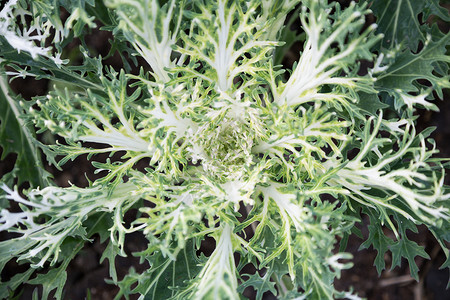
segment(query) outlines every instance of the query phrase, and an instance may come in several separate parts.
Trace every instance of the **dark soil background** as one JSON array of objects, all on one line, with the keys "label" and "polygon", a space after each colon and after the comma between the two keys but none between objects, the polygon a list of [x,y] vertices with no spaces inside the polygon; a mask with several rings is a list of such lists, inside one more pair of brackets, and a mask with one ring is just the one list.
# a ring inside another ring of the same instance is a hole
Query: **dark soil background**
[{"label": "dark soil background", "polygon": [[[418,282],[411,278],[407,262],[403,260],[401,266],[389,271],[391,256],[386,254],[387,270],[378,275],[373,263],[377,253],[374,249],[359,250],[359,246],[364,241],[354,236],[350,238],[347,251],[354,255],[354,267],[344,272],[336,284],[337,289],[347,290],[352,286],[359,296],[374,299],[390,300],[411,299],[417,300],[426,299],[446,300],[450,299],[450,290],[445,289],[449,276],[449,270],[439,270],[440,265],[444,262],[445,256],[434,238],[424,227],[420,227],[418,235],[411,233],[410,238],[422,245],[431,256],[430,260],[415,258],[420,269]],[[67,269],[68,277],[67,281],[65,299],[85,299],[89,293],[91,299],[108,300],[114,298],[118,288],[105,282],[105,278],[109,278],[109,267],[107,262],[99,263],[100,258],[106,245],[95,241],[90,244],[86,242],[85,247]],[[422,110],[417,111],[419,131],[431,126],[437,126],[433,136],[440,151],[439,157],[450,157],[450,94],[446,91],[444,100],[435,101],[441,112],[433,112]],[[59,171],[52,167],[47,168],[54,175],[55,183],[60,186],[68,186],[70,182],[78,186],[86,186],[88,182],[86,178],[95,179],[94,168],[83,156],[66,164],[63,171]],[[138,259],[134,258],[131,254],[146,248],[146,242],[143,236],[137,233],[127,236],[125,244],[127,257],[118,257],[115,262],[119,278],[123,277],[132,265],[138,271],[144,270],[147,266],[139,264]],[[27,99],[37,95],[42,95],[47,92],[49,83],[45,80],[37,81],[31,78],[13,80],[11,85],[14,91]],[[91,48],[93,55],[101,54],[104,58],[110,49],[108,41],[111,37],[109,33],[104,31],[94,30],[87,36],[86,42]],[[15,274],[25,271],[26,266],[18,266],[15,262],[10,261],[1,275],[2,281],[6,280]],[[0,176],[11,169],[15,159],[14,153],[7,156],[5,160],[0,161]],[[122,66],[120,58],[116,55],[108,59],[105,63],[113,66],[117,70]],[[31,299],[34,287],[26,286],[20,299]],[[211,252],[214,246],[212,243],[204,243],[203,248],[204,252]],[[360,227],[365,237],[369,236],[365,222]],[[80,41],[74,41],[68,48],[76,48]],[[245,292],[250,299],[255,298],[251,290]],[[291,60],[285,63],[291,64],[296,54],[290,54]],[[272,295],[265,295],[265,299],[277,299]],[[447,174],[446,184],[450,184],[450,174]],[[8,237],[4,234],[0,234],[0,241]],[[146,62],[139,61],[143,66]]]}]

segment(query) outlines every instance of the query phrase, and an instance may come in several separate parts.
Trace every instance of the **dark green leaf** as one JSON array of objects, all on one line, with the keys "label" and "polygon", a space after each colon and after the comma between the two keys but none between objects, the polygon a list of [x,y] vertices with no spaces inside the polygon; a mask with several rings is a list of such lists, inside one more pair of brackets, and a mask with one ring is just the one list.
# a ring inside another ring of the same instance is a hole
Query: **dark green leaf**
[{"label": "dark green leaf", "polygon": [[[196,276],[201,269],[200,260],[197,256],[193,241],[190,240],[186,242],[185,248],[176,253],[176,261],[164,255],[159,251],[147,256],[147,251],[137,254],[146,258],[150,264],[150,268],[138,275],[136,272],[131,272],[121,281],[118,284],[121,290],[116,299],[122,295],[129,295],[137,293],[145,296],[145,299],[168,299],[177,295],[178,299],[183,299],[183,293],[189,294],[189,288],[186,288],[188,282]],[[131,286],[136,283],[138,284],[132,291]]]},{"label": "dark green leaf", "polygon": [[3,150],[0,159],[4,159],[10,153],[17,153],[17,158],[12,176],[18,178],[18,184],[28,181],[33,188],[39,186],[44,187],[49,185],[50,174],[43,168],[38,147],[36,145],[33,132],[29,127],[25,125],[21,117],[24,113],[19,105],[18,101],[12,97],[11,92],[4,77],[0,77],[0,146]]},{"label": "dark green leaf", "polygon": [[375,216],[371,214],[370,217],[371,222],[368,228],[369,232],[369,236],[366,241],[361,244],[360,249],[367,249],[372,245],[374,249],[378,252],[374,262],[378,273],[379,275],[385,268],[385,263],[384,256],[394,242],[394,241],[386,236],[383,231],[383,228],[379,221]]},{"label": "dark green leaf", "polygon": [[430,259],[429,255],[425,251],[423,246],[419,246],[416,242],[409,240],[405,237],[403,237],[391,246],[392,258],[392,268],[396,267],[401,265],[401,258],[404,257],[408,260],[411,276],[417,281],[419,281],[418,272],[418,267],[414,260],[415,256],[420,256],[427,259]]},{"label": "dark green leaf", "polygon": [[[442,88],[450,86],[447,72],[448,68],[441,70],[443,73],[436,73],[435,63],[449,61],[446,55],[446,46],[450,40],[450,33],[440,39],[434,42],[433,41],[426,45],[419,53],[415,54],[407,50],[398,55],[388,69],[377,77],[376,89],[391,92],[395,90],[400,90],[404,92],[418,92],[419,90],[415,84],[417,80],[422,79],[429,81],[438,93],[439,97],[442,97]],[[423,88],[427,87],[419,85]]]},{"label": "dark green leaf", "polygon": [[238,289],[239,290],[237,291],[242,293],[247,287],[253,287],[257,292],[256,298],[257,300],[261,300],[263,296],[264,293],[268,291],[275,295],[277,294],[277,292],[275,288],[275,283],[270,280],[271,271],[267,271],[265,275],[261,277],[258,273],[252,274],[245,274],[241,276],[249,278],[241,284]]},{"label": "dark green leaf", "polygon": [[109,273],[112,278],[114,283],[117,283],[117,274],[115,264],[115,259],[117,255],[120,255],[120,250],[118,246],[114,244],[110,241],[107,246],[102,255],[100,262],[101,263],[105,260],[103,259],[108,259],[109,265]]},{"label": "dark green leaf", "polygon": [[380,109],[384,109],[390,106],[386,104],[381,102],[376,94],[370,94],[362,92],[359,92],[359,100],[357,104],[358,107],[372,115],[376,115]]},{"label": "dark green leaf", "polygon": [[19,273],[13,276],[9,281],[5,282],[0,282],[0,298],[2,298],[2,300],[5,295],[11,295],[20,285],[28,280],[35,270],[36,269],[29,268],[28,270],[23,273]]},{"label": "dark green leaf", "polygon": [[47,299],[50,292],[56,289],[55,297],[58,299],[62,299],[63,288],[67,278],[67,274],[66,270],[67,264],[62,264],[57,268],[51,269],[45,274],[38,274],[37,277],[32,279],[27,283],[41,285],[43,286],[42,299]]},{"label": "dark green leaf", "polygon": [[449,21],[449,15],[446,9],[439,5],[440,0],[399,0],[395,1],[391,0],[377,0],[372,2],[371,8],[374,14],[377,18],[376,22],[379,25],[378,32],[383,33],[385,38],[382,41],[382,46],[386,48],[390,48],[398,45],[404,41],[411,50],[416,51],[420,41],[424,42],[426,39],[426,33],[429,29],[428,25],[420,25],[432,14],[437,15],[446,21]]}]

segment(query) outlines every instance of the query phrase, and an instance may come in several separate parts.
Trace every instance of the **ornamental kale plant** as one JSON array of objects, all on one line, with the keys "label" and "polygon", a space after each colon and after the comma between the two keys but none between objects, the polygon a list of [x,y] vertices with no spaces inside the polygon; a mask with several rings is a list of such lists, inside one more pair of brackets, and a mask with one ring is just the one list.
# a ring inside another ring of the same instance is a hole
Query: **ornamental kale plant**
[{"label": "ornamental kale plant", "polygon": [[[360,235],[360,226],[368,226],[369,233],[360,246],[377,250],[375,265],[379,273],[385,268],[384,254],[392,253],[392,268],[407,260],[412,277],[418,280],[417,256],[429,258],[423,247],[407,237],[407,231],[417,232],[417,225],[424,225],[433,233],[448,258],[442,267],[449,267],[450,194],[444,182],[446,160],[438,158],[431,127],[420,132],[416,129],[417,109],[437,110],[435,98],[443,98],[443,89],[450,87],[447,50],[450,34],[440,31],[435,20],[450,21],[448,12],[436,0],[362,1],[342,5],[335,1],[317,0],[208,1],[108,0],[103,1],[9,0],[0,9],[0,55],[2,70],[0,105],[0,142],[3,159],[9,152],[18,154],[14,169],[1,177],[0,230],[9,232],[9,238],[0,243],[0,271],[11,259],[29,267],[0,284],[2,298],[14,297],[23,283],[42,286],[40,297],[63,299],[68,265],[86,244],[96,239],[106,246],[100,262],[109,261],[110,283],[121,288],[115,299],[137,295],[142,299],[241,299],[244,291],[251,286],[260,300],[267,291],[282,299],[360,299],[351,291],[337,291],[333,284],[343,269],[352,268],[351,254],[344,251],[349,235]],[[98,174],[87,186],[58,187],[44,167],[48,162],[59,168],[74,159],[89,160]],[[147,268],[141,273],[132,268],[126,276],[117,276],[115,265],[116,256],[125,256],[126,235],[139,231],[146,239],[149,247],[135,254]],[[31,77],[51,82],[48,94],[27,100],[9,92],[8,79]],[[111,33],[110,53],[106,58],[93,54],[85,39],[95,27]],[[205,238],[215,239],[214,251],[208,256],[199,251]],[[123,68],[115,68],[105,62],[112,54],[122,59]],[[292,67],[286,57],[294,49],[300,55]],[[79,48],[67,47],[79,41]],[[126,213],[133,221],[123,220]]]}]

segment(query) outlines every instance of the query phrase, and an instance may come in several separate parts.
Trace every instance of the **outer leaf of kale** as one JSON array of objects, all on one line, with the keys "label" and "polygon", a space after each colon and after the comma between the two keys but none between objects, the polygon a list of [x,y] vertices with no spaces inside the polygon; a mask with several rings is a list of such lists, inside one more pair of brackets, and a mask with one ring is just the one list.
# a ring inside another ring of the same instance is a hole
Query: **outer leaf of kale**
[{"label": "outer leaf of kale", "polygon": [[10,153],[17,153],[17,159],[11,175],[18,178],[18,183],[29,182],[31,186],[35,187],[39,186],[44,187],[49,184],[50,174],[46,172],[42,165],[39,149],[36,145],[36,142],[33,133],[29,126],[25,125],[24,121],[22,118],[23,112],[17,100],[14,99],[4,77],[0,77],[0,146],[3,150],[0,159],[4,159]]},{"label": "outer leaf of kale", "polygon": [[[428,42],[421,51],[415,54],[408,50],[404,51],[398,55],[393,63],[389,65],[388,69],[386,70],[377,77],[376,88],[382,91],[392,92],[395,90],[400,90],[403,92],[417,92],[428,87],[416,82],[420,79],[428,80],[441,98],[443,96],[442,89],[450,87],[449,81],[448,69],[447,65],[450,61],[449,57],[446,54],[446,47],[450,41],[450,33],[437,40]],[[440,73],[435,73],[437,71]]]},{"label": "outer leaf of kale", "polygon": [[48,299],[50,292],[56,289],[55,297],[58,299],[62,299],[63,291],[64,286],[67,278],[66,264],[61,264],[59,267],[51,269],[45,274],[38,274],[37,277],[29,281],[30,284],[43,285],[42,299]]},{"label": "outer leaf of kale", "polygon": [[109,273],[114,283],[117,283],[117,274],[115,264],[115,260],[116,256],[120,254],[120,250],[118,246],[114,244],[110,241],[107,246],[102,255],[100,262],[101,263],[106,259],[108,259],[109,267]]},{"label": "outer leaf of kale", "polygon": [[377,94],[372,94],[360,92],[359,95],[359,100],[357,104],[356,105],[362,109],[362,110],[367,112],[371,115],[376,115],[379,110],[383,109],[388,107],[388,105],[384,103],[378,98]]},{"label": "outer leaf of kale", "polygon": [[419,281],[418,271],[419,271],[418,267],[414,260],[416,256],[420,256],[427,259],[430,259],[430,257],[425,251],[423,246],[419,246],[416,242],[409,240],[406,236],[395,242],[391,247],[391,249],[393,256],[392,267],[399,266],[401,265],[401,257],[405,257],[408,261],[411,275],[417,281]]},{"label": "outer leaf of kale", "polygon": [[394,241],[386,236],[383,231],[382,227],[377,218],[373,214],[369,214],[371,223],[368,227],[369,232],[369,236],[366,241],[361,244],[360,249],[366,249],[370,247],[370,244],[378,252],[374,262],[378,273],[379,275],[385,268],[385,262],[384,257],[385,253],[389,250]]},{"label": "outer leaf of kale", "polygon": [[17,288],[24,282],[25,282],[30,278],[34,271],[34,269],[30,268],[28,270],[22,273],[19,273],[13,276],[9,281],[5,282],[1,282],[0,287],[0,296],[2,299],[7,295],[10,297],[12,297]]},{"label": "outer leaf of kale", "polygon": [[0,257],[0,272],[1,272],[8,261],[9,261],[16,256],[17,256],[17,253],[20,253],[30,248],[34,243],[31,239],[27,238],[28,239],[12,239],[0,242],[0,253],[3,253]]},{"label": "outer leaf of kale", "polygon": [[[420,25],[432,14],[437,15],[446,21],[449,21],[449,15],[445,8],[441,7],[438,0],[400,0],[396,1],[388,0],[377,0],[372,2],[371,8],[374,14],[377,18],[376,22],[379,26],[378,32],[385,34],[381,44],[385,48],[391,48],[396,46],[405,41],[408,47],[415,52],[417,49],[420,41],[423,42],[426,40],[426,32],[428,29],[428,25]],[[420,14],[422,14],[422,18],[418,19]]]},{"label": "outer leaf of kale", "polygon": [[[151,266],[148,270],[141,274],[130,274],[135,280],[130,280],[129,274],[119,283],[119,287],[126,282],[128,282],[121,291],[125,293],[126,289],[130,290],[130,285],[137,282],[138,284],[135,289],[130,293],[138,293],[145,296],[145,299],[183,299],[183,295],[189,294],[190,289],[186,287],[187,282],[195,276],[199,271],[201,267],[199,265],[200,261],[196,254],[196,250],[191,239],[186,243],[186,247],[178,252],[175,260],[163,255],[160,251],[146,258]],[[116,298],[119,297],[120,293]]]},{"label": "outer leaf of kale", "polygon": [[86,54],[84,64],[81,66],[68,67],[62,66],[57,66],[53,61],[40,57],[37,59],[33,60],[30,54],[26,52],[17,53],[15,49],[10,46],[4,38],[0,36],[0,47],[3,49],[0,55],[3,60],[2,64],[6,64],[9,63],[8,66],[14,68],[18,76],[31,76],[37,79],[46,79],[70,85],[74,85],[79,88],[86,89],[88,88],[92,90],[102,91],[102,87],[99,83],[98,74],[102,69],[101,63],[99,63],[97,59],[89,58]]},{"label": "outer leaf of kale", "polygon": [[[448,246],[447,246],[450,241],[450,223],[445,221],[441,227],[436,227],[434,226],[430,227],[430,230],[440,245],[446,257],[446,261],[440,266],[440,269],[444,269],[447,268],[450,274],[450,250]],[[449,279],[447,283],[447,289],[450,288],[450,276]]]},{"label": "outer leaf of kale", "polygon": [[417,265],[414,260],[416,256],[420,256],[426,259],[430,259],[430,257],[425,251],[424,246],[419,246],[416,242],[409,240],[406,231],[408,230],[414,233],[418,232],[416,225],[412,222],[396,214],[395,218],[399,227],[399,231],[402,237],[399,239],[392,245],[390,249],[392,253],[392,264],[391,269],[397,266],[401,266],[401,258],[403,257],[407,259],[409,265],[411,276],[418,281],[419,279],[418,273],[419,269]]},{"label": "outer leaf of kale", "polygon": [[248,278],[244,283],[240,285],[238,291],[242,293],[247,287],[252,287],[257,291],[256,298],[257,300],[261,300],[263,296],[264,293],[268,291],[275,295],[277,294],[277,292],[275,288],[275,282],[271,281],[271,271],[268,271],[264,276],[260,276],[258,273],[252,274],[248,274],[242,275],[248,277]]}]

